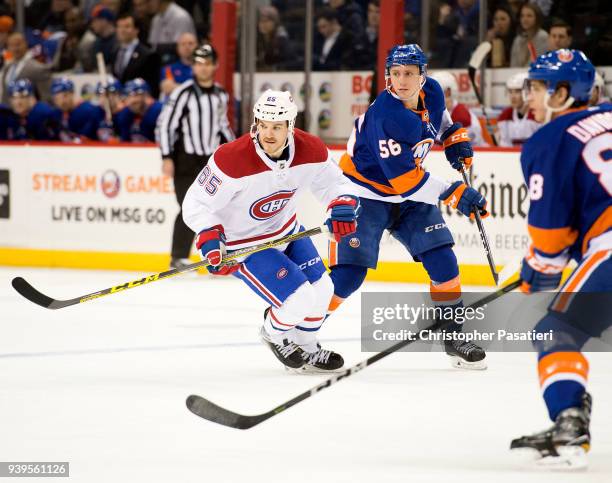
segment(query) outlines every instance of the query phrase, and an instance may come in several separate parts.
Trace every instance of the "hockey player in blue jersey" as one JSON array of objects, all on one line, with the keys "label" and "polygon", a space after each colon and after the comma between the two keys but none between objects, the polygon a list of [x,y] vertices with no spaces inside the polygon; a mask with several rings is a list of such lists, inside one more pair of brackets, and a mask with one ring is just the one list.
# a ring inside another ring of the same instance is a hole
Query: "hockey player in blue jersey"
[{"label": "hockey player in blue jersey", "polygon": [[[422,262],[429,275],[431,297],[436,304],[462,306],[458,264],[452,249],[454,242],[437,205],[440,200],[472,218],[476,209],[486,217],[486,200],[477,191],[458,181],[452,183],[436,178],[422,168],[422,163],[436,139],[444,144],[447,159],[456,170],[471,164],[473,153],[466,130],[458,123],[453,124],[445,105],[444,93],[437,82],[426,75],[426,56],[417,44],[394,46],[386,60],[385,75],[387,87],[363,115],[357,119],[340,166],[344,173],[354,184],[359,195],[362,208],[356,233],[338,242],[330,242],[329,258],[334,291],[330,312],[336,309],[342,301],[359,288],[365,278],[368,268],[376,268],[381,237],[386,228],[405,247],[416,261]],[[478,346],[454,336],[462,330],[462,325],[454,321],[446,330],[450,337],[444,344],[455,368],[486,369],[484,351]]]},{"label": "hockey player in blue jersey", "polygon": [[124,108],[122,97],[123,87],[120,81],[111,75],[108,75],[105,83],[99,82],[96,85],[96,92],[98,108],[103,114],[97,129],[97,139],[104,142],[118,142],[118,136],[116,132],[114,120],[116,115]]},{"label": "hockey player in blue jersey", "polygon": [[79,143],[85,140],[96,140],[98,126],[103,119],[104,113],[99,107],[94,105],[87,101],[77,103],[74,94],[74,83],[69,78],[63,77],[53,79],[51,86],[51,92],[54,105],[60,110],[62,115],[59,136],[61,141]]},{"label": "hockey player in blue jersey", "polygon": [[36,100],[32,83],[26,79],[20,79],[9,83],[8,90],[11,108],[17,118],[17,128],[13,132],[13,140],[41,140],[45,141],[58,139],[59,132],[61,121],[61,112],[47,104]]},{"label": "hockey player in blue jersey", "polygon": [[[558,468],[577,468],[586,466],[586,454],[590,445],[589,429],[591,397],[586,391],[589,365],[581,350],[591,336],[598,336],[612,324],[612,237],[612,105],[604,104],[587,108],[596,71],[582,51],[562,49],[542,55],[531,64],[525,90],[528,103],[537,121],[545,123],[522,147],[521,164],[530,199],[528,229],[532,243],[521,268],[522,290],[527,293],[556,289],[560,284],[563,269],[572,257],[579,263],[553,300],[546,315],[536,326],[536,331],[546,333],[553,330],[555,340],[537,344],[539,381],[550,419],[554,422],[552,429],[513,440],[510,449],[532,454],[537,465]],[[594,293],[607,295],[606,303],[592,304]],[[592,316],[592,305],[596,306],[596,317]]]},{"label": "hockey player in blue jersey", "polygon": [[136,78],[126,83],[124,90],[126,106],[115,116],[114,122],[121,141],[137,143],[146,142],[155,142],[155,129],[158,117],[162,108],[162,104],[152,99],[150,95],[150,90],[148,84],[141,78]]}]

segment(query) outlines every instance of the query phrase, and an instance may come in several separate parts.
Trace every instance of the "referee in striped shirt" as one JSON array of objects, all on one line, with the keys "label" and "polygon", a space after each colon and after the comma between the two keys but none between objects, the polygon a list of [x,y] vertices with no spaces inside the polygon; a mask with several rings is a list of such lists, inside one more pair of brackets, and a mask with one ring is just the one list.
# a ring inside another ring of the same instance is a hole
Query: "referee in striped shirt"
[{"label": "referee in striped shirt", "polygon": [[[164,107],[158,121],[158,139],[163,159],[162,170],[165,175],[173,176],[177,202],[181,205],[188,189],[197,175],[206,164],[210,156],[218,146],[235,138],[227,117],[229,95],[222,87],[214,83],[214,75],[217,68],[217,54],[211,45],[204,44],[196,49],[193,54],[193,77],[177,87],[173,90]],[[180,210],[174,224],[171,257],[171,268],[180,268],[189,263],[188,258],[195,234],[184,224]]]}]

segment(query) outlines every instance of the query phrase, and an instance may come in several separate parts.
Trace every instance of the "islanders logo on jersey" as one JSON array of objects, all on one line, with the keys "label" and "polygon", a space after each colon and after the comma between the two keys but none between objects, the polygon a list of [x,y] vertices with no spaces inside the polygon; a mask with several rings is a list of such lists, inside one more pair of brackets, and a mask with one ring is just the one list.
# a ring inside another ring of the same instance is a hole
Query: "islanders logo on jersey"
[{"label": "islanders logo on jersey", "polygon": [[433,145],[434,141],[432,138],[428,138],[421,141],[414,145],[412,149],[414,161],[417,166],[420,165],[431,149]]},{"label": "islanders logo on jersey", "polygon": [[257,220],[266,220],[278,214],[288,203],[294,194],[296,190],[287,191],[285,189],[259,199],[252,204],[249,211],[251,217]]}]

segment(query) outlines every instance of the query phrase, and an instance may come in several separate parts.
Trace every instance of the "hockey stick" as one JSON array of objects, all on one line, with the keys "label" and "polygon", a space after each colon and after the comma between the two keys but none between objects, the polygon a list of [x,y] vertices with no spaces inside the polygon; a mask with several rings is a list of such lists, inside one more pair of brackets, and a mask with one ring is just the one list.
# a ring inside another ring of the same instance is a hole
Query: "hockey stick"
[{"label": "hockey stick", "polygon": [[[474,212],[477,225],[482,241],[492,275],[494,279],[496,286],[498,285],[499,279],[496,269],[491,250],[489,240],[487,235],[479,212],[477,210]],[[460,170],[464,181],[467,186],[471,186],[466,172],[464,166]]]},{"label": "hockey stick", "polygon": [[[99,291],[67,300],[60,300],[54,299],[40,292],[22,277],[17,277],[12,280],[12,287],[26,299],[45,308],[52,309],[59,309],[93,300],[104,296],[165,279],[209,265],[208,260],[206,259],[177,269],[173,269],[141,278]],[[301,239],[328,232],[327,226],[323,225],[308,230],[292,234],[254,246],[235,251],[223,257],[222,264],[235,260],[241,257],[289,243]]]},{"label": "hockey stick", "polygon": [[105,114],[105,120],[109,125],[112,121],[112,112],[110,102],[108,95],[108,78],[104,58],[102,53],[98,52],[96,55],[97,65],[101,85],[105,93],[105,99],[103,107]]},{"label": "hockey stick", "polygon": [[487,128],[495,146],[499,145],[498,144],[492,129],[492,125],[486,112],[482,96],[476,84],[475,79],[476,72],[480,67],[491,50],[492,46],[490,42],[487,41],[483,42],[475,49],[470,58],[468,68],[468,73],[472,87],[482,110]]},{"label": "hockey stick", "polygon": [[[197,416],[222,425],[238,429],[248,429],[281,413],[293,406],[355,373],[360,371],[389,355],[400,350],[418,340],[420,341],[424,333],[445,328],[453,321],[439,321],[430,327],[420,332],[418,337],[405,340],[393,345],[388,349],[358,363],[312,388],[287,401],[267,412],[256,415],[245,415],[234,412],[217,405],[200,396],[190,395],[186,401],[187,408]],[[491,302],[503,295],[519,287],[522,281],[519,279],[482,298],[469,306],[475,309]]]}]

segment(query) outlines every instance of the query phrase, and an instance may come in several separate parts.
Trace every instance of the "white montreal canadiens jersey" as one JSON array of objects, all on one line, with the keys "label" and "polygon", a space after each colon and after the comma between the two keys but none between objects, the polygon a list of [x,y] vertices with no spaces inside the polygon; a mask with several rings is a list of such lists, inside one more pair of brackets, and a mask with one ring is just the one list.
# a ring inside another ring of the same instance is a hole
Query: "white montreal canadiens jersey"
[{"label": "white montreal canadiens jersey", "polygon": [[227,250],[235,250],[269,241],[298,231],[300,225],[296,215],[297,199],[301,190],[308,189],[326,206],[335,198],[344,194],[353,194],[354,190],[349,180],[343,176],[341,170],[330,158],[328,150],[321,140],[296,128],[294,136],[289,146],[289,159],[276,161],[270,160],[259,146],[247,134],[232,142],[219,147],[210,158],[208,163],[188,190],[182,206],[184,222],[196,233],[218,225],[222,226],[225,233]]}]

